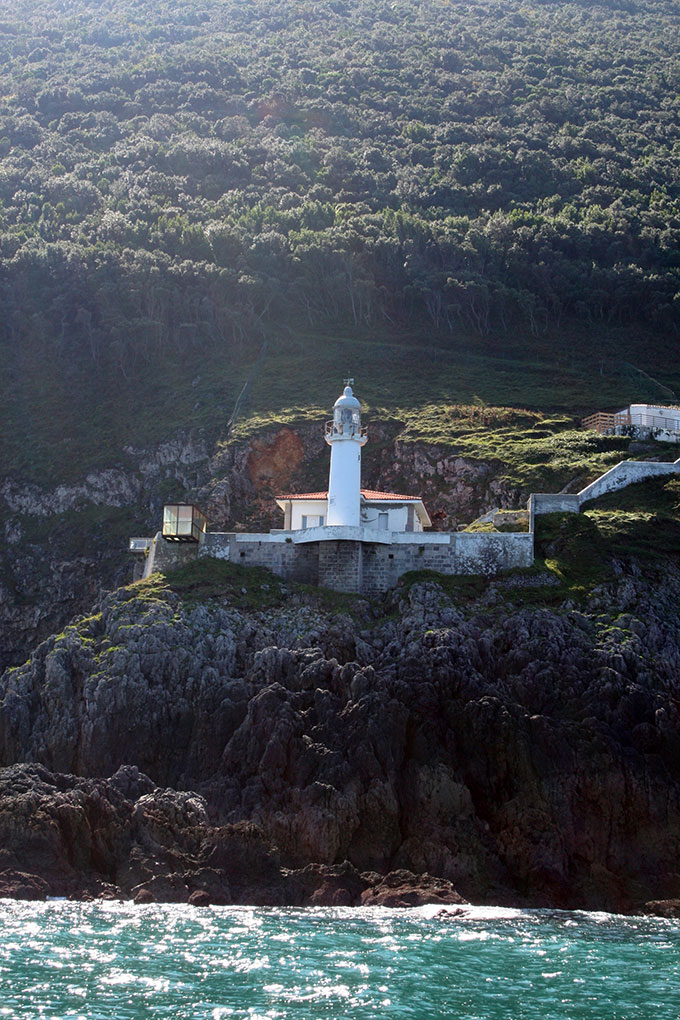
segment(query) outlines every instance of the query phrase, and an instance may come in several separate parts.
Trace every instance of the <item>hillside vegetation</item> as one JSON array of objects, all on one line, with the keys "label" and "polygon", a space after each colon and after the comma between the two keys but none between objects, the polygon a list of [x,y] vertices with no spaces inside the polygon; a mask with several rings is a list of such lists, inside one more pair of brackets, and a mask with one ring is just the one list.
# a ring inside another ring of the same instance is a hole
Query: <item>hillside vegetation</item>
[{"label": "hillside vegetation", "polygon": [[188,6],[176,0],[17,0],[0,18],[0,321],[2,462],[8,470],[37,478],[103,463],[128,443],[155,441],[177,425],[201,425],[220,433],[265,339],[269,343],[242,415],[301,414],[327,406],[329,382],[351,370],[370,405],[394,411],[448,400],[578,410],[643,396],[669,399],[680,385],[675,352],[680,317],[680,153],[678,4],[672,0],[611,0],[607,3],[507,0],[503,3],[387,0],[308,2],[209,0]]}]

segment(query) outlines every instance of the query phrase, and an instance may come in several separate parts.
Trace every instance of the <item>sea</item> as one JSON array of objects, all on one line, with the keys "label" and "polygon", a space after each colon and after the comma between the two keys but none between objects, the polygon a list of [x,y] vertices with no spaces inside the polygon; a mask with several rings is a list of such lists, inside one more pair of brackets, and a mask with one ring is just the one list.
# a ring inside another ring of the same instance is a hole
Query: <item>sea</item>
[{"label": "sea", "polygon": [[680,1016],[680,921],[595,913],[473,907],[456,917],[433,906],[413,909],[361,908],[300,909],[150,905],[110,902],[79,904],[67,902],[30,903],[0,900],[0,1017],[99,1020],[227,1020],[290,1020],[397,1018],[472,1020],[677,1020]]}]

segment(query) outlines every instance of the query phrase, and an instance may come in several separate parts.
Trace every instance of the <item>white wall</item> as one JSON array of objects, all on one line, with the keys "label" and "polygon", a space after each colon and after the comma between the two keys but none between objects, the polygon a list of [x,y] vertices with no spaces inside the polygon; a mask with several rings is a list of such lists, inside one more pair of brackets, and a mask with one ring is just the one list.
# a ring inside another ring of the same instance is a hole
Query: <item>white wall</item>
[{"label": "white wall", "polygon": [[[382,504],[361,504],[361,526],[373,529],[380,529],[381,525],[379,517],[381,513],[387,513],[387,526],[384,530],[400,533],[406,531],[408,516],[408,506],[392,506],[388,503]],[[315,500],[292,500],[290,531],[303,529],[303,517],[307,518],[306,528],[319,526],[319,515],[324,517],[323,524],[328,525],[327,508],[327,501]],[[413,532],[423,533],[422,524],[414,509],[414,517]]]},{"label": "white wall", "polygon": [[[641,404],[631,404],[630,408],[631,424],[649,427],[666,427],[680,432],[680,408],[676,409],[657,405]],[[658,420],[663,418],[663,422]]]},{"label": "white wall", "polygon": [[651,478],[667,475],[680,474],[680,459],[674,462],[658,462],[624,461],[616,465],[578,493],[579,506],[608,492],[616,491],[626,487],[631,484]]},{"label": "white wall", "polygon": [[[394,532],[405,532],[408,520],[408,506],[392,506],[388,503],[382,504],[363,503],[361,513],[361,521],[364,528],[381,528],[380,513],[387,513],[387,530]],[[414,518],[413,527],[413,532],[423,532],[422,523],[413,509]]]},{"label": "white wall", "polygon": [[327,522],[327,500],[294,500],[292,503],[291,530],[299,530],[303,528],[302,516],[307,517],[306,527],[315,527],[319,525],[319,516],[323,516],[325,525]]}]

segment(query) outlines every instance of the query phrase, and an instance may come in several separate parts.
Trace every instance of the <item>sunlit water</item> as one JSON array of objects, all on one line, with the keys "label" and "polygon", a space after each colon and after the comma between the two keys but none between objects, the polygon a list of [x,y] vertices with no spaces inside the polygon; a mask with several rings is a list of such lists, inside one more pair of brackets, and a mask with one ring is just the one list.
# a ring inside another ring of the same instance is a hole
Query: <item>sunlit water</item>
[{"label": "sunlit water", "polygon": [[311,910],[246,908],[201,909],[182,906],[48,903],[37,905],[0,900],[0,1018],[86,1018],[92,1020],[266,1018],[312,1020],[319,1018],[454,1018],[458,1020],[564,1020],[676,1020],[680,1015],[680,922],[599,914],[473,908],[468,918],[442,919],[434,907],[408,910],[332,908]]}]

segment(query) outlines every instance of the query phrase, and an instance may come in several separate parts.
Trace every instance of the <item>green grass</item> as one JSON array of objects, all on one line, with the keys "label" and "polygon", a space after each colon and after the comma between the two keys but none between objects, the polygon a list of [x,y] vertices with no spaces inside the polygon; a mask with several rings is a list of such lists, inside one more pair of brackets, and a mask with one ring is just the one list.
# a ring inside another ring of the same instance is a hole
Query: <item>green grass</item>
[{"label": "green grass", "polygon": [[177,593],[185,603],[195,603],[220,598],[239,608],[250,609],[262,609],[280,605],[284,600],[285,583],[270,571],[262,567],[247,567],[208,557],[202,557],[178,569],[166,572],[162,575],[169,589]]},{"label": "green grass", "polygon": [[607,493],[585,504],[585,511],[598,513],[617,512],[623,511],[674,518],[680,516],[680,475],[650,479],[632,484],[616,492]]},{"label": "green grass", "polygon": [[668,557],[680,562],[680,476],[647,480],[633,485],[615,493],[609,493],[587,504],[583,515],[591,520],[608,544],[613,554],[623,555],[630,554],[644,560],[653,560]]},{"label": "green grass", "polygon": [[262,610],[296,604],[308,604],[328,613],[346,612],[361,617],[366,605],[366,597],[332,591],[325,588],[285,581],[264,567],[245,566],[210,557],[202,557],[178,569],[159,574],[153,574],[149,579],[130,586],[130,590],[143,592],[148,585],[151,592],[171,591],[177,593],[183,602],[190,605],[217,599],[225,601],[237,608],[245,610]]},{"label": "green grass", "polygon": [[613,565],[635,559],[643,563],[649,572],[667,570],[669,559],[680,567],[680,476],[647,480],[592,502],[581,514],[557,513],[536,517],[535,551],[536,559],[532,568],[512,570],[491,581],[480,577],[451,577],[431,571],[416,571],[405,574],[402,580],[407,589],[418,582],[435,581],[454,604],[474,608],[479,599],[486,595],[490,586],[498,593],[500,606],[556,607],[563,603],[585,604],[594,587],[614,580],[617,575]]},{"label": "green grass", "polygon": [[[367,422],[386,422],[408,439],[453,446],[463,455],[508,464],[509,477],[522,481],[521,463],[531,464],[532,451],[557,476],[589,466],[593,449],[580,450],[576,440],[565,438],[550,452],[550,435],[565,433],[576,415],[638,399],[659,398],[659,383],[676,383],[661,366],[671,363],[661,338],[647,337],[640,355],[641,337],[624,330],[601,330],[595,340],[585,326],[576,325],[537,338],[528,333],[484,338],[465,330],[441,333],[426,329],[375,328],[304,331],[284,327],[270,339],[269,348],[235,429],[235,438],[246,438],[269,426],[326,420],[347,372],[354,375]],[[81,478],[90,470],[115,465],[126,467],[133,463],[124,447],[145,448],[182,430],[203,429],[210,440],[226,439],[226,424],[261,345],[258,337],[237,351],[215,348],[205,352],[176,352],[130,368],[127,380],[110,368],[43,356],[39,345],[25,345],[13,354],[12,364],[0,377],[0,460],[6,473],[47,486]],[[527,408],[504,420],[498,416],[487,425],[460,412],[461,406]],[[637,352],[647,375],[630,368]],[[549,413],[544,420],[531,412]]]}]

